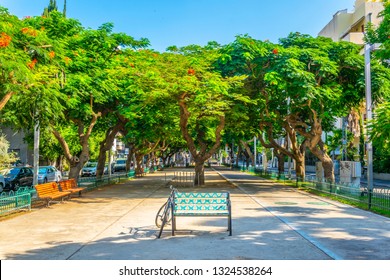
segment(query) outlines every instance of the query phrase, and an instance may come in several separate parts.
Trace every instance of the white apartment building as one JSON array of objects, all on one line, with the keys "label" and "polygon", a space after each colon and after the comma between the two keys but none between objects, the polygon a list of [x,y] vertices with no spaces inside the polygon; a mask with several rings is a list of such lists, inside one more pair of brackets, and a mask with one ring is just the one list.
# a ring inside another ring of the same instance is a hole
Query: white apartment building
[{"label": "white apartment building", "polygon": [[381,0],[356,0],[353,11],[349,12],[347,9],[338,11],[333,17],[333,19],[319,32],[318,36],[321,36],[330,38],[334,41],[346,41],[355,43],[360,45],[364,45],[364,35],[365,27],[369,20],[376,26],[378,26],[382,20],[379,14],[384,8],[383,4]]},{"label": "white apartment building", "polygon": [[[318,36],[330,38],[334,41],[348,41],[362,46],[362,55],[364,51],[363,47],[364,43],[364,34],[366,25],[370,22],[375,26],[377,26],[381,23],[382,19],[380,15],[384,8],[382,0],[355,0],[354,10],[350,11],[347,9],[336,12],[333,16],[332,20],[319,32]],[[348,125],[348,129],[353,132],[355,136],[354,144],[357,148],[359,145],[359,139],[360,129],[356,129],[352,123],[351,119],[363,117],[364,113],[364,107],[362,107],[360,112],[353,112],[346,118],[341,118],[336,121],[335,126],[336,127],[344,130]],[[355,116],[360,115],[362,116]]]}]

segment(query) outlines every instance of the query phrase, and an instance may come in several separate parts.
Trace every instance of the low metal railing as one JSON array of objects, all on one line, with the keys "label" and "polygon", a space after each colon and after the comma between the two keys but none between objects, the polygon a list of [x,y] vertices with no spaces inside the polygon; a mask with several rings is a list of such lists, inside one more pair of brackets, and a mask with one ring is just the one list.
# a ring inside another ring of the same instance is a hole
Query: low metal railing
[{"label": "low metal railing", "polygon": [[[0,195],[0,215],[6,215],[10,213],[22,210],[31,210],[32,204],[37,198],[36,191],[34,187],[21,187],[16,191],[2,192]],[[122,173],[120,174],[111,176],[107,176],[100,179],[98,179],[95,177],[79,178],[78,183],[79,186],[87,187],[87,191],[92,190],[98,187],[118,183],[125,181],[129,179],[128,173]]]},{"label": "low metal railing", "polygon": [[309,175],[303,180],[294,174],[289,174],[286,172],[279,174],[278,172],[270,170],[265,170],[261,168],[255,168],[250,167],[247,169],[241,167],[241,171],[248,171],[256,174],[260,176],[296,185],[297,186],[310,189],[333,196],[342,198],[346,200],[355,202],[370,210],[380,210],[390,211],[390,188],[383,186],[374,186],[372,191],[368,190],[366,186],[362,184],[358,185],[349,184],[333,183],[318,181],[315,175]]},{"label": "low metal railing", "polygon": [[31,192],[27,191],[23,192],[14,192],[12,191],[8,193],[3,192],[0,196],[0,215],[4,215],[12,212],[22,210],[22,209],[31,210]]},{"label": "low metal railing", "polygon": [[174,172],[174,175],[171,181],[172,185],[176,186],[177,187],[191,187],[195,186],[195,172],[179,171],[178,172]]},{"label": "low metal railing", "polygon": [[120,183],[126,181],[133,176],[130,177],[128,173],[119,173],[121,174],[117,174],[110,176],[105,176],[101,178],[92,177],[88,177],[80,178],[79,177],[78,184],[81,187],[86,187],[88,192],[88,190],[92,190],[99,187],[107,185]]}]

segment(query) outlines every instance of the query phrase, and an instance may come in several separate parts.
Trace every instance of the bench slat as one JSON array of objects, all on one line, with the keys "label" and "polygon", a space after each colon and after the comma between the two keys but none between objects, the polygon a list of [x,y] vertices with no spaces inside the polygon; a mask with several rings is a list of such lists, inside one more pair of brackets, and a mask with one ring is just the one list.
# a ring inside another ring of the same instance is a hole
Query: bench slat
[{"label": "bench slat", "polygon": [[175,203],[180,204],[227,204],[227,200],[226,198],[214,199],[205,198],[199,199],[195,199],[179,198],[175,200]]},{"label": "bench slat", "polygon": [[69,179],[67,180],[66,180],[59,182],[60,187],[62,191],[67,191],[73,194],[74,193],[79,193],[79,196],[81,196],[81,192],[87,188],[82,187],[78,187],[75,179]]},{"label": "bench slat", "polygon": [[175,194],[175,198],[225,198],[229,197],[229,193],[189,193],[179,192]]}]

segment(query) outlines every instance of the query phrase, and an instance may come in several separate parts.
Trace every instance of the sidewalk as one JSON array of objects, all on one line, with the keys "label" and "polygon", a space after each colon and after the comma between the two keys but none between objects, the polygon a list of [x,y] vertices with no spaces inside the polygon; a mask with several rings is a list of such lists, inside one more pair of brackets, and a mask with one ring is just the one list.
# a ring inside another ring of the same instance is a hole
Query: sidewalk
[{"label": "sidewalk", "polygon": [[176,237],[171,236],[169,227],[165,230],[161,239],[156,238],[158,230],[154,223],[156,213],[169,194],[169,189],[166,185],[165,178],[172,178],[174,169],[170,169],[117,185],[98,189],[66,202],[39,209],[0,222],[0,259],[33,260],[156,260],[160,259],[195,260],[217,259],[234,260],[266,259],[273,260],[383,259],[390,259],[390,219],[312,196],[247,174],[225,170],[217,170],[236,185],[229,183],[213,170],[206,170],[206,186],[194,188],[178,188],[184,191],[230,191],[233,208],[233,236],[229,237],[226,231],[226,218],[180,217],[177,221],[178,230]]},{"label": "sidewalk", "polygon": [[367,211],[362,210],[327,199],[318,197],[286,186],[276,184],[244,173],[222,170],[218,172],[252,198],[271,214],[293,229],[308,241],[334,259],[371,260],[390,260],[390,219]]}]

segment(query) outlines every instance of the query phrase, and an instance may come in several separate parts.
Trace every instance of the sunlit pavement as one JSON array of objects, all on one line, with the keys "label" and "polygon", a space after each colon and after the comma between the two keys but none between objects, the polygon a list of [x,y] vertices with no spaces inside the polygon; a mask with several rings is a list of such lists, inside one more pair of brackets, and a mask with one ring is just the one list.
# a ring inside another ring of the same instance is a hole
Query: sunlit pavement
[{"label": "sunlit pavement", "polygon": [[178,217],[176,236],[171,236],[170,225],[165,229],[161,239],[157,239],[158,229],[154,224],[156,212],[169,196],[169,181],[177,169],[168,169],[158,172],[117,185],[100,188],[64,203],[54,204],[48,208],[35,208],[30,212],[7,219],[0,222],[0,259],[76,260],[177,259],[222,259],[239,260],[254,259],[287,260],[365,259],[390,259],[390,219],[317,197],[246,174],[217,168],[219,172],[233,183],[228,182],[215,171],[206,169],[206,185],[202,187],[178,187],[184,191],[230,191],[233,209],[233,236],[228,236],[226,217]]}]

